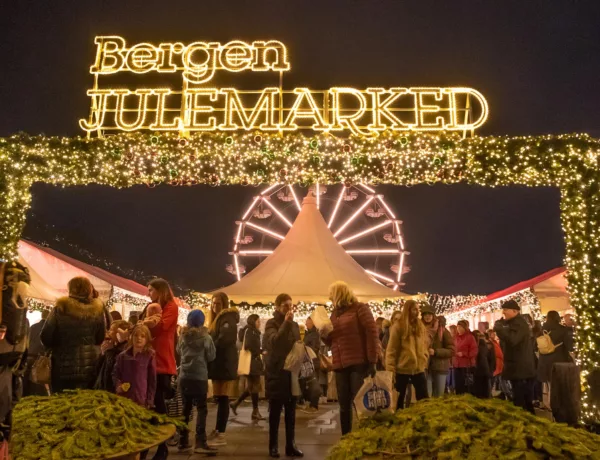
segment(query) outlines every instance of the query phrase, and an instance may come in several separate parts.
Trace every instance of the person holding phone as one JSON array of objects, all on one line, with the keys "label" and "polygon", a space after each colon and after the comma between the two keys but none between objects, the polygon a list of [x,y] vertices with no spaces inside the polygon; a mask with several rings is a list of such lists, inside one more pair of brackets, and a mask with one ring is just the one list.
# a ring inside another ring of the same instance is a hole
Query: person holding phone
[{"label": "person holding phone", "polygon": [[282,408],[285,412],[286,457],[303,457],[303,453],[298,449],[295,443],[295,429],[296,401],[299,394],[299,387],[298,376],[284,369],[286,358],[296,342],[300,340],[300,332],[298,324],[294,320],[294,315],[292,299],[288,294],[279,294],[275,301],[275,310],[273,318],[267,321],[263,338],[263,348],[266,352],[265,360],[266,378],[266,394],[270,404],[269,421],[269,454],[271,458],[279,458],[278,443],[278,433]]}]

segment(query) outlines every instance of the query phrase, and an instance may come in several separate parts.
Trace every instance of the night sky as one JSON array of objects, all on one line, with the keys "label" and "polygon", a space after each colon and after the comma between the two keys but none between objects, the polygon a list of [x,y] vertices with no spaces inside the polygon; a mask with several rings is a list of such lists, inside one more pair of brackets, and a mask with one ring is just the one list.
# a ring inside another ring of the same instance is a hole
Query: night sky
[{"label": "night sky", "polygon": [[[93,83],[88,69],[94,59],[96,35],[121,35],[131,43],[146,41],[213,41],[279,39],[288,46],[292,68],[283,81],[287,88],[304,85],[320,90],[334,86],[472,86],[484,94],[490,106],[490,118],[478,134],[485,135],[585,132],[600,137],[598,76],[600,72],[600,2],[594,1],[517,1],[335,0],[237,1],[215,0],[129,1],[69,0],[50,2],[22,0],[3,4],[0,17],[0,136],[22,131],[34,134],[79,135],[78,119],[87,116],[90,104],[85,92]],[[235,225],[257,189],[250,187],[138,187],[122,190],[93,186],[64,189],[36,184],[24,236],[82,260],[107,268],[100,259],[112,261],[115,274],[132,273],[142,283],[151,275],[161,275],[181,287],[208,290],[234,281],[225,270]],[[412,270],[405,278],[407,292],[425,291],[446,294],[489,293],[561,265],[564,251],[560,219],[558,190],[511,187],[491,189],[463,186],[419,186],[410,188],[379,187],[403,221]]]}]

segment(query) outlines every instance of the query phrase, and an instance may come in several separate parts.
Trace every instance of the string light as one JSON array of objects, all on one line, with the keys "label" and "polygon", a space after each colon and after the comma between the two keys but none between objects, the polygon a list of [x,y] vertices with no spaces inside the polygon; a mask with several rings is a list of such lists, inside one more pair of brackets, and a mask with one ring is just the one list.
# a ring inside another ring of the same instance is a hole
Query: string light
[{"label": "string light", "polygon": [[339,138],[326,134],[310,137],[297,133],[240,133],[220,132],[191,134],[184,143],[175,132],[144,133],[132,132],[95,139],[16,135],[0,139],[0,223],[0,260],[17,259],[17,245],[25,224],[25,217],[31,202],[31,186],[37,182],[66,186],[98,184],[116,187],[128,187],[138,184],[153,186],[162,182],[180,186],[199,184],[219,185],[224,184],[258,185],[263,184],[330,184],[334,183],[411,185],[464,183],[490,187],[517,185],[536,187],[559,187],[561,194],[561,220],[566,246],[565,266],[567,270],[570,302],[578,318],[576,345],[583,382],[582,416],[584,420],[600,420],[600,407],[591,398],[587,378],[594,369],[600,368],[600,313],[600,172],[598,166],[600,141],[583,134],[507,137],[475,137],[463,139],[459,134],[382,132],[378,137],[354,136]]}]

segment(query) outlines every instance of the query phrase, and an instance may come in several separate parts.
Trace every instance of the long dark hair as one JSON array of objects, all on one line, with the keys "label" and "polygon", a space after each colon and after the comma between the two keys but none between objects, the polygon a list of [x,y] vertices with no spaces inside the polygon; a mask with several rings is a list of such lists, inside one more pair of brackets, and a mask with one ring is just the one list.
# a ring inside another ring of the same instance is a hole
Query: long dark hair
[{"label": "long dark hair", "polygon": [[174,295],[168,282],[161,278],[155,278],[147,285],[153,287],[157,291],[159,296],[158,303],[163,307],[171,301],[174,301]]},{"label": "long dark hair", "polygon": [[256,322],[259,318],[259,315],[255,314],[251,314],[247,319],[247,326],[255,329],[256,327]]},{"label": "long dark hair", "polygon": [[547,322],[550,323],[556,324],[560,324],[561,320],[560,314],[556,311],[549,311],[547,315]]}]

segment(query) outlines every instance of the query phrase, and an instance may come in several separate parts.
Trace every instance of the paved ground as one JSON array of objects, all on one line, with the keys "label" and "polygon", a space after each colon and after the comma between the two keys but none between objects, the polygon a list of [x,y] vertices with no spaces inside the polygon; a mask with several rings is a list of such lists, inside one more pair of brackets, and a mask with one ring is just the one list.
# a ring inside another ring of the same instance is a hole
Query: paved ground
[{"label": "paved ground", "polygon": [[[325,458],[329,448],[339,440],[341,436],[339,425],[338,408],[337,402],[321,406],[318,413],[308,414],[298,410],[296,418],[296,441],[298,448],[304,452],[306,460],[320,460]],[[251,460],[268,459],[268,421],[251,422],[251,404],[247,403],[239,407],[237,417],[232,414],[227,429],[227,446],[219,450],[218,458],[233,458],[241,460]],[[206,458],[203,454],[179,453],[176,448],[171,448],[169,458],[173,460],[195,460]],[[215,427],[216,405],[209,403],[209,414],[207,424],[207,431],[211,431]],[[285,445],[283,414],[280,427],[279,445],[280,453],[284,459]],[[263,416],[268,417],[266,403],[261,402],[260,410]],[[148,458],[152,458],[152,451]]]}]

